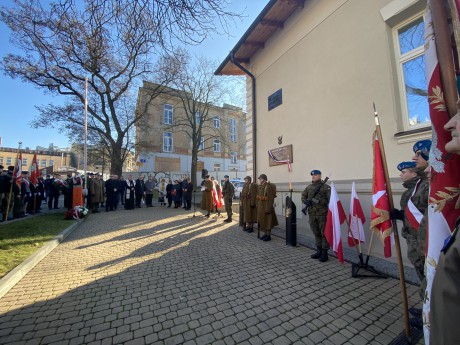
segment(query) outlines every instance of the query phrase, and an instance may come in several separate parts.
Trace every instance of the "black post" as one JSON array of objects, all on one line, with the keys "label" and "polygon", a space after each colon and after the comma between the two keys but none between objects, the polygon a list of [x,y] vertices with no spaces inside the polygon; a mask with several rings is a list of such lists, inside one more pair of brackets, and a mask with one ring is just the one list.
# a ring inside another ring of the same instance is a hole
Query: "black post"
[{"label": "black post", "polygon": [[286,245],[295,247],[297,244],[297,238],[296,233],[297,229],[296,216],[296,206],[292,199],[292,190],[290,190],[290,196],[286,196],[286,207],[285,211],[286,223]]}]

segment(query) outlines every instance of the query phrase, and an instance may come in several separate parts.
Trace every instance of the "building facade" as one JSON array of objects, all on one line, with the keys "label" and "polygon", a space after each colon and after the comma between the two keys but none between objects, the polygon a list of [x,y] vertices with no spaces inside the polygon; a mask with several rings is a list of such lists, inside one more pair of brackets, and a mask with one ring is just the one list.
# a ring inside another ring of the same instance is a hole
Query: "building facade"
[{"label": "building facade", "polygon": [[[70,169],[70,151],[57,151],[35,150],[31,150],[27,148],[25,149],[21,149],[22,161],[22,170],[30,170],[30,166],[32,165],[33,158],[36,153],[37,156],[37,164],[40,170],[40,171],[55,172],[65,172]],[[17,158],[18,150],[17,148],[8,148],[4,147],[0,149],[0,165],[4,165],[5,169],[9,166],[14,166]]]},{"label": "building facade", "polygon": [[[310,181],[310,170],[319,169],[333,180],[345,210],[349,205],[351,185],[355,181],[366,216],[370,218],[373,167],[372,136],[375,129],[373,102],[379,114],[395,205],[399,205],[402,188],[396,167],[399,162],[411,160],[413,153],[412,148],[415,141],[432,137],[429,115],[424,58],[424,15],[426,0],[332,0],[328,1],[310,0],[287,1],[271,0],[216,71],[216,75],[247,75],[247,117],[248,173],[255,178],[263,172],[278,186],[277,213],[282,216],[285,197],[291,185],[294,190],[294,202],[301,206],[300,194]],[[291,145],[291,172],[283,165],[271,165],[267,152],[284,146]],[[374,240],[372,252],[383,257],[381,244]],[[298,211],[298,223],[308,227],[306,218]],[[368,220],[365,226],[367,239],[371,237]],[[343,231],[342,243],[346,243],[346,231]]]},{"label": "building facade", "polygon": [[[190,137],[191,127],[183,124],[187,121],[187,116],[178,90],[168,89],[147,102],[149,91],[157,85],[145,81],[139,91],[137,110],[138,114],[143,108],[144,114],[136,126],[136,159],[139,172],[180,172],[191,175],[192,146]],[[241,108],[225,104],[221,107],[212,105],[208,107],[198,106],[195,114],[197,123],[204,122],[198,156],[196,175],[200,181],[203,168],[207,170],[218,179],[223,179],[224,173],[236,178],[243,176],[246,172],[246,131],[245,127],[246,117]]]}]

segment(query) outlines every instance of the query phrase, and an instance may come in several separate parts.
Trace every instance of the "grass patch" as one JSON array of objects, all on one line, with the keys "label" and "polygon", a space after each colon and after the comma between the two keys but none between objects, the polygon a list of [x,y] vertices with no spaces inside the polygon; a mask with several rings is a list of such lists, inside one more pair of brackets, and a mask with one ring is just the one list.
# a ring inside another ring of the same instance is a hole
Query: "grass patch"
[{"label": "grass patch", "polygon": [[65,220],[62,213],[54,213],[34,217],[6,224],[0,225],[0,279],[21,263],[28,257],[73,223]]}]

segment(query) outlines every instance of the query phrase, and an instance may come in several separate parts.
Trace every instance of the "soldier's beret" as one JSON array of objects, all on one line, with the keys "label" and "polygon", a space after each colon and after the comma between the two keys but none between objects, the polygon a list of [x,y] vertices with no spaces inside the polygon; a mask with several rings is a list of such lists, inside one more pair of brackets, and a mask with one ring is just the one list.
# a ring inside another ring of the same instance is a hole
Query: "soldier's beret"
[{"label": "soldier's beret", "polygon": [[224,178],[229,178],[229,175],[224,175]]},{"label": "soldier's beret", "polygon": [[262,174],[257,178],[260,179],[268,180],[267,175],[266,174]]},{"label": "soldier's beret", "polygon": [[312,170],[310,174],[313,176],[314,175],[321,175],[321,171],[317,170]]},{"label": "soldier's beret", "polygon": [[401,171],[405,169],[414,168],[416,167],[416,162],[412,161],[406,161],[398,164],[397,168],[400,172]]},{"label": "soldier's beret", "polygon": [[427,161],[429,158],[429,153],[431,146],[431,140],[429,139],[425,139],[419,141],[414,144],[413,149],[414,153],[417,153],[419,150],[421,155],[423,159]]}]

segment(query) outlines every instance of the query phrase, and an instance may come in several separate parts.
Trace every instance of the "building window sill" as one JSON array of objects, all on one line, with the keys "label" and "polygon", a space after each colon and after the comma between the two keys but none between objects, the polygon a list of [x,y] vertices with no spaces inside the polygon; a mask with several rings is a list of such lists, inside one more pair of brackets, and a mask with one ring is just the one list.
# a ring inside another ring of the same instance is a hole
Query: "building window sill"
[{"label": "building window sill", "polygon": [[431,139],[432,137],[432,128],[430,125],[429,127],[425,127],[412,130],[405,131],[396,133],[394,136],[397,140],[397,143],[400,144],[419,141],[419,140],[426,139]]}]

